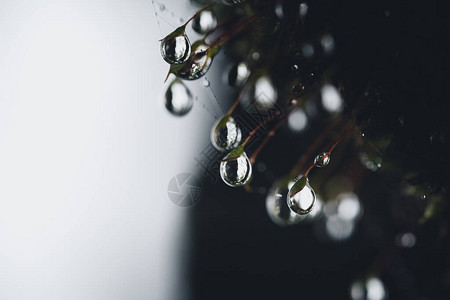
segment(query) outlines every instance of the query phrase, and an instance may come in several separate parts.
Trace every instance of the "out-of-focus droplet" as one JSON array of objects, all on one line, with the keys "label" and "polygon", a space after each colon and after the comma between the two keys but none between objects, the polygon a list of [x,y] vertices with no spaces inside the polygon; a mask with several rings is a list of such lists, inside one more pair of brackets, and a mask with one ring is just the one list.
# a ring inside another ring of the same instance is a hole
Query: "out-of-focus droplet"
[{"label": "out-of-focus droplet", "polygon": [[192,27],[194,31],[200,34],[204,34],[211,30],[215,28],[217,24],[217,20],[215,15],[214,15],[213,11],[209,10],[204,10],[197,16],[193,19]]},{"label": "out-of-focus droplet", "polygon": [[191,110],[193,106],[193,102],[192,95],[189,89],[179,80],[175,79],[168,87],[165,93],[165,105],[168,111],[174,115],[178,116],[182,116],[187,114]]},{"label": "out-of-focus droplet", "polygon": [[388,296],[386,289],[383,283],[379,278],[375,277],[369,277],[363,280],[358,280],[353,282],[350,288],[350,295],[352,300],[387,300]]},{"label": "out-of-focus droplet", "polygon": [[315,166],[320,167],[324,167],[328,165],[330,161],[330,154],[326,152],[324,152],[319,154],[315,157],[314,162]]},{"label": "out-of-focus droplet", "polygon": [[253,60],[257,61],[257,59],[258,61],[260,57],[260,53],[255,51],[256,52],[253,52],[251,56]]},{"label": "out-of-focus droplet", "polygon": [[240,129],[233,118],[229,115],[226,115],[216,122],[212,128],[211,135],[211,141],[214,147],[220,151],[224,151],[232,149],[238,145],[241,141],[242,135]]},{"label": "out-of-focus droplet", "polygon": [[210,85],[210,84],[209,80],[205,78],[202,83],[204,87],[209,87]]},{"label": "out-of-focus droplet", "polygon": [[308,124],[308,118],[305,112],[301,109],[294,109],[290,114],[288,118],[288,123],[289,129],[293,131],[294,132],[299,132],[304,131]]},{"label": "out-of-focus droplet", "polygon": [[220,175],[223,181],[228,185],[232,187],[237,187],[241,186],[245,184],[250,180],[252,173],[252,167],[250,161],[245,152],[237,158],[230,159],[230,153],[221,161],[220,166]]},{"label": "out-of-focus droplet", "polygon": [[287,177],[283,177],[275,182],[270,189],[267,195],[266,200],[266,209],[269,216],[272,221],[276,224],[280,226],[284,226],[293,225],[298,223],[302,220],[302,216],[292,211],[288,206],[286,200],[290,188],[293,184],[295,182]]},{"label": "out-of-focus droplet", "polygon": [[277,91],[271,79],[267,76],[262,76],[256,80],[253,90],[253,98],[257,106],[265,108],[269,108],[273,106],[277,100]]},{"label": "out-of-focus droplet", "polygon": [[306,16],[308,12],[308,5],[305,3],[300,3],[299,8],[299,14],[300,18],[302,21],[303,22],[306,17]]},{"label": "out-of-focus droplet", "polygon": [[325,84],[321,89],[321,93],[322,103],[323,107],[329,112],[334,113],[342,111],[343,101],[338,91],[334,86],[329,84]]},{"label": "out-of-focus droplet", "polygon": [[325,222],[327,236],[332,240],[337,241],[341,241],[346,240],[351,237],[354,231],[355,227],[355,222],[343,219],[342,219],[337,215],[333,215],[328,217],[327,217]]},{"label": "out-of-focus droplet", "polygon": [[204,44],[197,44],[193,49],[193,53],[190,57],[186,64],[180,69],[176,72],[175,76],[188,80],[195,80],[202,77],[206,74],[210,67],[212,62],[212,58],[209,54],[209,47]]},{"label": "out-of-focus droplet", "polygon": [[278,2],[277,4],[276,2],[275,9],[275,14],[280,20],[284,18],[283,6],[282,2]]},{"label": "out-of-focus droplet", "polygon": [[337,209],[337,214],[339,218],[345,220],[350,221],[354,221],[360,217],[362,213],[362,209],[360,201],[357,195],[353,193],[349,192],[347,193],[342,193],[337,196],[336,200],[338,204]]},{"label": "out-of-focus droplet", "polygon": [[159,10],[162,11],[166,10],[165,9],[165,5],[164,4],[160,4],[159,6]]},{"label": "out-of-focus droplet", "polygon": [[230,6],[244,2],[246,0],[222,0],[223,3]]},{"label": "out-of-focus droplet", "polygon": [[248,78],[250,74],[250,70],[245,62],[239,62],[232,67],[228,75],[228,82],[230,86],[242,86]]},{"label": "out-of-focus droplet", "polygon": [[312,45],[310,44],[306,44],[301,47],[302,55],[306,58],[312,58],[314,55],[314,49]]},{"label": "out-of-focus droplet", "polygon": [[[178,65],[182,64],[188,60],[191,50],[191,45],[188,38],[183,32],[178,34],[175,32],[169,35],[161,41],[160,48],[161,54],[164,60],[168,63],[172,65]],[[179,28],[177,30],[181,31]]]},{"label": "out-of-focus droplet", "polygon": [[416,238],[414,234],[409,232],[405,232],[407,233],[399,233],[395,238],[396,245],[403,248],[412,248],[416,243]]},{"label": "out-of-focus droplet", "polygon": [[324,53],[328,55],[333,53],[335,48],[335,44],[334,40],[332,36],[328,34],[326,34],[321,38],[320,42],[323,49]]},{"label": "out-of-focus droplet", "polygon": [[[312,209],[314,205],[316,198],[315,192],[309,184],[308,180],[306,178],[306,183],[304,187],[299,191],[292,195],[292,186],[287,197],[287,203],[290,209],[296,213],[302,215],[309,213]],[[299,181],[300,179],[304,177],[300,177]]]}]

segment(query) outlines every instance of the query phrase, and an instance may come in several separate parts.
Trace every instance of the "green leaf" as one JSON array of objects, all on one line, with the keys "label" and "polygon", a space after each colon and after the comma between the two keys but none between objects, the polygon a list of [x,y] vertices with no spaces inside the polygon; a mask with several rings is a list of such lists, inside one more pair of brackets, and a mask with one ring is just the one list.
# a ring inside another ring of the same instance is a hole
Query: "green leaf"
[{"label": "green leaf", "polygon": [[236,159],[243,155],[244,153],[244,148],[242,146],[238,146],[227,155],[222,161],[223,162],[224,162]]},{"label": "green leaf", "polygon": [[305,176],[304,176],[297,180],[291,188],[290,190],[289,197],[293,197],[294,196],[303,189],[306,185],[307,181],[307,177]]},{"label": "green leaf", "polygon": [[222,116],[224,117],[220,120],[215,129],[218,130],[224,128],[230,119],[231,115],[227,114],[228,115]]},{"label": "green leaf", "polygon": [[162,39],[159,41],[161,41],[178,36],[184,35],[185,33],[185,25],[183,25],[177,28],[172,32]]}]

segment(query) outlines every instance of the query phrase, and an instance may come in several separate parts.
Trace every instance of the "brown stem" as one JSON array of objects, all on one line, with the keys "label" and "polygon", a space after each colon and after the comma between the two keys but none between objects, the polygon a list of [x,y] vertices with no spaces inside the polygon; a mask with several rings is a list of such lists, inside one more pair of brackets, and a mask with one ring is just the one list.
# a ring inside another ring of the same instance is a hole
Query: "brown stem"
[{"label": "brown stem", "polygon": [[243,147],[247,144],[250,139],[259,129],[279,115],[285,111],[292,103],[297,101],[297,99],[293,99],[287,103],[284,107],[279,110],[277,110],[274,114],[270,116],[262,122],[255,128],[254,128],[248,136],[241,145]]}]

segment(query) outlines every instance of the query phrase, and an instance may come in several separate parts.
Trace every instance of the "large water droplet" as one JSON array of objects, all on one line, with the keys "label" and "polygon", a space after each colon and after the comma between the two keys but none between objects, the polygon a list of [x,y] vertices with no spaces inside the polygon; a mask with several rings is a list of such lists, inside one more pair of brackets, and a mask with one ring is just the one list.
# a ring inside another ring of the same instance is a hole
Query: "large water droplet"
[{"label": "large water droplet", "polygon": [[185,66],[184,66],[176,72],[176,76],[188,80],[194,80],[200,78],[207,73],[212,62],[212,58],[209,54],[209,47],[204,44],[199,44],[194,47],[193,52]]},{"label": "large water droplet", "polygon": [[288,206],[286,200],[289,190],[289,188],[293,185],[294,181],[289,179],[287,176],[278,180],[273,184],[268,193],[266,200],[266,209],[269,216],[272,221],[276,224],[280,226],[284,226],[297,224],[301,221],[303,216],[299,215],[291,210]]},{"label": "large water droplet", "polygon": [[191,110],[193,106],[193,102],[192,95],[188,88],[179,80],[175,79],[168,87],[165,96],[165,105],[168,111],[174,115],[178,116],[182,116],[186,114]]},{"label": "large water droplet", "polygon": [[187,61],[190,55],[191,47],[189,40],[185,34],[174,35],[169,35],[161,41],[160,48],[161,54],[164,60],[168,63],[172,65],[179,65]]},{"label": "large water droplet", "polygon": [[232,67],[228,75],[228,82],[230,86],[242,86],[248,78],[250,74],[250,70],[245,62],[239,62]]},{"label": "large water droplet", "polygon": [[315,192],[309,184],[308,180],[306,180],[306,183],[302,190],[299,191],[292,195],[292,188],[291,188],[287,197],[287,203],[290,209],[296,213],[301,215],[309,213],[312,209],[314,205],[316,198]]},{"label": "large water droplet", "polygon": [[200,34],[204,34],[211,30],[215,28],[217,24],[217,20],[214,14],[211,10],[203,10],[198,16],[193,19],[192,27],[196,32]]},{"label": "large water droplet", "polygon": [[250,180],[252,173],[252,167],[248,157],[245,153],[236,158],[228,160],[230,155],[229,153],[220,164],[220,175],[223,181],[228,185],[232,187],[236,187],[241,186],[245,184]]},{"label": "large water droplet", "polygon": [[229,115],[226,115],[216,122],[212,128],[211,135],[211,142],[215,148],[221,151],[229,150],[234,148],[240,143],[242,136],[240,129],[233,118]]},{"label": "large water droplet", "polygon": [[319,154],[315,157],[314,162],[315,166],[320,167],[324,167],[328,165],[330,161],[330,154],[326,152],[324,152]]}]

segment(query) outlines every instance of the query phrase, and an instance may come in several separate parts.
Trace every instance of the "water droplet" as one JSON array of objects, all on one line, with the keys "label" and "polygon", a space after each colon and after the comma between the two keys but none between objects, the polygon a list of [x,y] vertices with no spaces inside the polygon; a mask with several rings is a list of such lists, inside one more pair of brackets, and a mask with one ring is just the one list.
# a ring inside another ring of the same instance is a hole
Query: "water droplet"
[{"label": "water droplet", "polygon": [[299,12],[300,18],[303,22],[307,14],[308,10],[308,5],[305,3],[301,3],[299,7]]},{"label": "water droplet", "polygon": [[255,51],[254,53],[253,51],[251,58],[252,56],[252,59],[256,61],[257,59],[258,61],[260,57],[260,53],[259,53]]},{"label": "water droplet", "polygon": [[331,35],[327,34],[323,36],[322,37],[320,41],[322,48],[323,46],[324,53],[328,55],[329,54],[333,53],[335,47],[335,43],[333,38]]},{"label": "water droplet", "polygon": [[334,113],[342,111],[343,101],[338,91],[334,86],[329,84],[325,84],[321,89],[322,104],[325,109],[326,110],[331,113]]},{"label": "water droplet", "polygon": [[193,53],[190,57],[186,64],[180,69],[176,71],[176,76],[188,80],[194,80],[200,78],[207,73],[212,62],[212,58],[209,54],[209,46],[200,43],[193,48]]},{"label": "water droplet", "polygon": [[234,119],[230,115],[226,115],[216,122],[212,129],[211,134],[211,139],[213,146],[217,149],[221,151],[229,150],[235,148],[241,141],[242,136],[240,128],[237,125]]},{"label": "water droplet", "polygon": [[162,11],[166,10],[165,9],[165,5],[164,4],[160,4],[159,6],[159,10]]},{"label": "water droplet", "polygon": [[194,31],[200,34],[204,34],[211,30],[215,28],[217,24],[217,20],[214,14],[211,10],[206,10],[201,12],[198,16],[193,19],[192,27]]},{"label": "water droplet", "polygon": [[383,300],[387,299],[387,292],[383,283],[379,278],[373,277],[369,277],[365,279],[353,282],[350,288],[350,295],[352,300]]},{"label": "water droplet", "polygon": [[175,79],[168,87],[165,94],[165,105],[168,111],[174,115],[178,116],[182,116],[187,114],[191,110],[193,106],[193,102],[192,95],[188,88],[179,80]]},{"label": "water droplet", "polygon": [[294,71],[298,71],[299,69],[298,65],[295,64],[291,66],[291,69]]},{"label": "water droplet", "polygon": [[288,118],[288,123],[289,129],[295,132],[300,132],[304,130],[308,124],[308,118],[305,112],[301,109],[295,109],[295,110],[291,112]]},{"label": "water droplet", "polygon": [[[314,205],[316,198],[315,192],[309,184],[308,180],[306,180],[306,184],[303,189],[299,191],[292,196],[291,195],[291,188],[287,198],[287,203],[290,209],[296,213],[302,215],[309,213],[312,209]],[[303,177],[302,175],[299,179]]]},{"label": "water droplet", "polygon": [[416,238],[414,234],[409,232],[405,232],[407,233],[400,233],[396,235],[395,240],[397,246],[405,248],[411,248],[415,245],[416,241]]},{"label": "water droplet", "polygon": [[242,86],[248,78],[250,74],[250,70],[245,62],[239,62],[232,67],[228,75],[228,82],[230,86]]},{"label": "water droplet", "polygon": [[185,34],[178,34],[180,35],[173,36],[169,35],[161,41],[160,49],[163,59],[168,63],[172,65],[178,65],[182,64],[188,60],[190,54],[191,46],[189,40]]},{"label": "water droplet", "polygon": [[314,163],[316,167],[324,167],[328,165],[330,161],[330,154],[326,152],[324,152],[317,155],[314,160]]},{"label": "water droplet", "polygon": [[277,99],[277,91],[271,79],[267,76],[262,76],[257,79],[254,85],[253,89],[253,93],[254,97],[253,98],[257,106],[264,108],[269,108],[273,106]]},{"label": "water droplet", "polygon": [[232,187],[236,187],[241,186],[245,184],[250,180],[252,173],[252,167],[249,159],[245,153],[236,158],[228,160],[230,154],[228,154],[220,164],[220,175],[223,181],[228,185]]},{"label": "water droplet", "polygon": [[208,81],[205,77],[205,80],[204,78],[202,83],[204,87],[209,87],[210,85],[209,79]]},{"label": "water droplet", "polygon": [[275,7],[275,14],[278,18],[279,19],[283,19],[284,17],[283,6],[281,2],[278,2]]},{"label": "water droplet", "polygon": [[269,216],[272,221],[279,226],[283,226],[292,225],[300,222],[303,216],[299,215],[291,210],[288,206],[286,200],[290,187],[294,184],[294,181],[289,179],[287,176],[278,180],[273,184],[268,193],[266,199],[266,209]]},{"label": "water droplet", "polygon": [[302,51],[302,55],[306,58],[312,58],[314,55],[314,49],[312,45],[310,44],[305,44],[304,46],[303,44],[301,51]]}]

